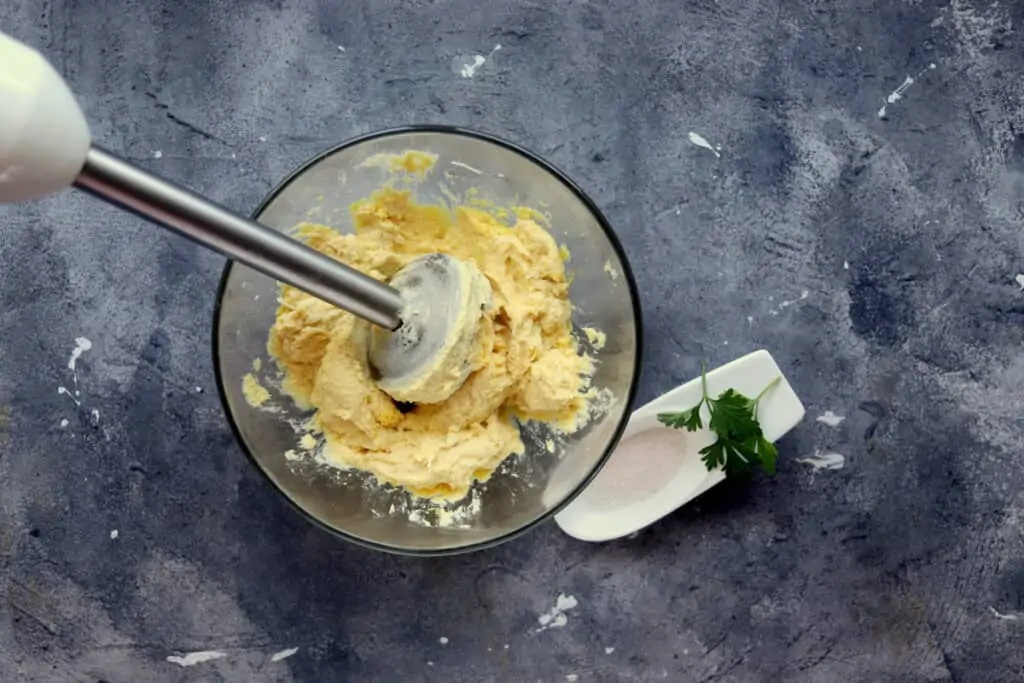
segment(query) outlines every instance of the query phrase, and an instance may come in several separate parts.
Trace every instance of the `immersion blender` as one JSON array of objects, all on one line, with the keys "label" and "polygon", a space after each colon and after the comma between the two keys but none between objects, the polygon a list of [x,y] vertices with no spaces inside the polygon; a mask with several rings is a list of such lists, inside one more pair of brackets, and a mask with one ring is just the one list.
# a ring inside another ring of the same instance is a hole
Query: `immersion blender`
[{"label": "immersion blender", "polygon": [[[0,204],[35,199],[73,186],[172,230],[200,244],[358,316],[392,334],[375,334],[374,364],[379,384],[400,387],[429,384],[429,372],[441,355],[463,352],[467,330],[459,313],[470,305],[479,305],[479,292],[470,291],[482,280],[471,266],[446,255],[432,254],[411,261],[392,281],[412,283],[401,291],[318,252],[299,241],[261,225],[195,193],[141,169],[93,144],[85,118],[68,86],[40,53],[0,32]],[[410,302],[421,307],[409,310]]]}]

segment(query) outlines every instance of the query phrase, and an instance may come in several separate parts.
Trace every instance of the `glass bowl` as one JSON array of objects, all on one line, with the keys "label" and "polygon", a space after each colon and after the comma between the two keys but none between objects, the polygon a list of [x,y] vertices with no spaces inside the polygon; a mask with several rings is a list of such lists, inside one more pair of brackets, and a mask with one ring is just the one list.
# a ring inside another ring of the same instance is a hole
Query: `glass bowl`
[{"label": "glass bowl", "polygon": [[[516,536],[558,512],[590,482],[615,447],[624,428],[639,379],[641,363],[641,321],[638,291],[621,245],[595,204],[566,176],[535,155],[492,136],[445,127],[416,127],[374,133],[339,145],[306,162],[273,190],[252,215],[264,225],[287,233],[304,221],[327,225],[344,233],[353,230],[348,206],[378,190],[390,176],[385,164],[372,163],[413,149],[438,156],[433,168],[414,183],[415,198],[422,203],[449,203],[452,196],[485,199],[489,206],[526,206],[538,210],[549,219],[548,229],[556,241],[569,249],[573,323],[584,348],[596,359],[593,387],[607,399],[604,409],[583,430],[561,439],[554,453],[546,427],[532,422],[521,427],[526,453],[506,459],[487,482],[475,484],[469,497],[458,507],[433,508],[402,490],[380,485],[368,474],[330,466],[314,457],[295,457],[300,450],[298,426],[310,417],[279,390],[276,364],[267,352],[267,340],[277,306],[277,282],[245,266],[229,262],[223,273],[214,314],[213,351],[218,387],[230,424],[244,451],[280,492],[309,519],[341,537],[376,549],[411,554],[437,555],[487,547]],[[260,408],[251,406],[242,390],[246,375],[253,373],[272,398]],[[591,344],[582,327],[596,328],[607,336],[600,349]]]}]

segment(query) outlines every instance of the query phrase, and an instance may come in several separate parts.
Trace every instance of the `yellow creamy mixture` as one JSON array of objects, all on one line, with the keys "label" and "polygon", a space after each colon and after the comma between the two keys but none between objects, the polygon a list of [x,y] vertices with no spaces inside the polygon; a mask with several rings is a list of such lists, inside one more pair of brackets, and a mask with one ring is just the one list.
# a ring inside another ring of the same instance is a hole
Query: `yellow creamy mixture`
[{"label": "yellow creamy mixture", "polygon": [[455,499],[465,494],[474,480],[485,480],[507,456],[525,450],[513,418],[551,422],[571,431],[584,412],[592,360],[580,354],[570,326],[571,309],[563,254],[549,233],[525,214],[510,228],[483,210],[461,206],[453,210],[414,203],[409,193],[387,188],[352,206],[356,234],[344,235],[319,225],[303,224],[298,233],[310,246],[385,282],[407,263],[421,254],[442,252],[474,264],[490,282],[494,303],[484,314],[471,356],[471,373],[463,385],[444,402],[418,405],[405,415],[372,381],[366,359],[366,324],[351,315],[285,285],[267,347],[285,373],[284,389],[302,406],[316,408],[316,423],[326,437],[328,457],[340,464],[370,472],[381,481],[401,486],[423,497]]}]

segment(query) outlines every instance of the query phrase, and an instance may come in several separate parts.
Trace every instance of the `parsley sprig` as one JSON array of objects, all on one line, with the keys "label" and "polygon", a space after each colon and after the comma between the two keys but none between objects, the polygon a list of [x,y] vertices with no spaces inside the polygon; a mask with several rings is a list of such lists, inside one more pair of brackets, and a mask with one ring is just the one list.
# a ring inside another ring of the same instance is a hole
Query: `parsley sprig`
[{"label": "parsley sprig", "polygon": [[777,447],[765,438],[757,418],[758,403],[782,378],[777,376],[753,400],[730,388],[713,400],[707,393],[706,368],[702,363],[702,399],[694,408],[675,413],[659,413],[657,419],[667,427],[695,432],[703,427],[701,409],[706,403],[710,416],[708,428],[718,436],[717,441],[699,450],[702,460],[709,471],[722,467],[728,476],[739,476],[750,475],[758,463],[766,474],[772,475],[776,472]]}]

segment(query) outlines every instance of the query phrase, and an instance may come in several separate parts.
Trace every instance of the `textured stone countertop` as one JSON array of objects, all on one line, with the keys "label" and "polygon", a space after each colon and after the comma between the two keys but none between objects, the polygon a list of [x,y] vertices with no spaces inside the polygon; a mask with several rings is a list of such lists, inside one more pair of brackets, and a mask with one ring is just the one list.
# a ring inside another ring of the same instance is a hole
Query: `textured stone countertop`
[{"label": "textured stone countertop", "polygon": [[[780,474],[747,487],[725,486],[633,538],[600,546],[575,542],[550,523],[497,549],[451,558],[419,560],[374,553],[335,539],[296,516],[251,466],[231,436],[215,390],[209,347],[211,314],[223,259],[75,191],[0,212],[0,681],[147,681],[645,682],[1024,681],[1024,55],[1024,3],[981,0],[648,0],[632,7],[606,1],[140,1],[9,0],[0,5],[0,28],[43,50],[79,94],[97,141],[139,163],[247,211],[292,167],[331,144],[374,129],[416,122],[450,123],[489,131],[531,148],[564,169],[596,199],[623,240],[643,295],[646,350],[641,403],[698,373],[701,359],[717,365],[758,347],[771,350],[808,408],[808,418],[780,443]],[[563,594],[577,598],[564,627],[536,633],[537,620]],[[818,452],[844,455],[843,469],[817,471],[797,461]],[[68,363],[79,336],[92,342],[76,362],[77,380]],[[486,59],[468,78],[459,68],[478,54]],[[197,664],[187,653],[208,651],[226,656]],[[835,427],[815,420],[828,411],[846,418]],[[708,140],[714,151],[692,144],[691,131]]]}]

